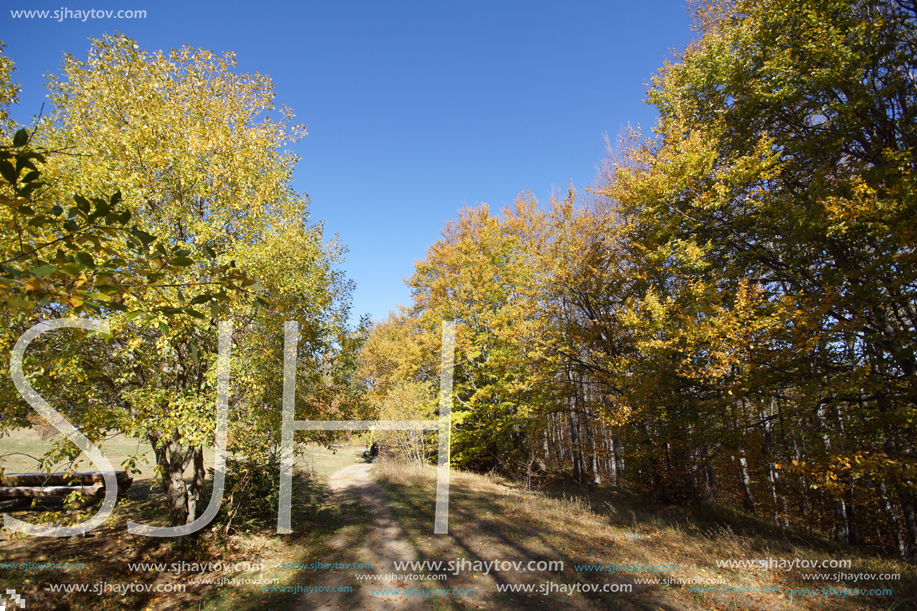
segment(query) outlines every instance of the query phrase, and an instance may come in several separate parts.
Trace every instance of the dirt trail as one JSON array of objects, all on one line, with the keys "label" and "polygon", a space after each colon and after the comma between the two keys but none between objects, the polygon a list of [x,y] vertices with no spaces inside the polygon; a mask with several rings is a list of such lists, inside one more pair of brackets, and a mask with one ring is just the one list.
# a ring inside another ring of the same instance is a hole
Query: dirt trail
[{"label": "dirt trail", "polygon": [[[371,588],[404,588],[419,587],[418,584],[395,577],[394,561],[415,561],[417,557],[414,549],[408,541],[392,513],[382,488],[370,478],[371,464],[357,464],[342,469],[331,476],[328,487],[330,493],[334,498],[357,494],[360,503],[370,510],[373,525],[354,556],[362,563],[372,565],[372,569],[348,570],[332,573],[318,585],[330,588],[337,586],[352,586],[355,593],[319,592],[304,595],[295,608],[296,610],[339,609],[353,609],[361,611],[409,611],[426,608],[423,596],[371,595]],[[342,550],[349,543],[343,538],[335,538],[329,544],[334,550]],[[357,573],[369,576],[364,580],[356,580]],[[327,563],[335,562],[338,558],[328,558]]]}]

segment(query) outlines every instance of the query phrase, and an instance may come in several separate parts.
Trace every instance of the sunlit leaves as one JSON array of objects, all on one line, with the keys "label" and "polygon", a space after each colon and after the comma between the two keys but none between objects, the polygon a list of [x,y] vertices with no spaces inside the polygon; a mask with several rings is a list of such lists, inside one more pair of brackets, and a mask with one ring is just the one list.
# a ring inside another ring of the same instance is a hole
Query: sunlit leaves
[{"label": "sunlit leaves", "polygon": [[[237,391],[230,400],[238,430],[231,440],[250,457],[276,450],[280,420],[265,405],[274,406],[282,375],[282,322],[292,319],[301,321],[302,401],[314,413],[345,410],[344,391],[360,336],[346,329],[351,285],[335,267],[343,250],[334,240],[323,244],[321,227],[307,224],[307,199],[291,188],[294,157],[282,147],[305,133],[286,108],[273,118],[273,91],[267,76],[237,74],[233,57],[187,47],[167,53],[146,53],[125,36],[96,39],[85,62],[68,56],[63,77],[49,80],[56,106],[52,120],[40,123],[27,153],[11,150],[1,171],[11,177],[10,216],[20,224],[9,234],[8,249],[26,271],[11,273],[9,306],[107,316],[113,336],[104,338],[67,333],[44,339],[31,350],[30,363],[56,363],[35,381],[45,394],[52,387],[80,429],[91,424],[150,440],[173,507],[172,524],[186,522],[180,507],[191,508],[200,489],[186,488],[175,476],[193,462],[196,482],[203,480],[203,465],[191,460],[214,435],[216,320],[234,319],[236,332],[232,377]],[[87,194],[116,193],[105,200]]]}]

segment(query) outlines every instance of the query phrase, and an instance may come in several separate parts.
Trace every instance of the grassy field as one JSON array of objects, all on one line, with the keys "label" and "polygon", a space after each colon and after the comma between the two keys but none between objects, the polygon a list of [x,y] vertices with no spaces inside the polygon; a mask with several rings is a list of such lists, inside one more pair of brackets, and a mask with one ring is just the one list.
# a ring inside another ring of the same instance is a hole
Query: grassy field
[{"label": "grassy field", "polygon": [[[460,589],[475,588],[475,596],[442,596],[429,599],[430,609],[459,610],[474,608],[527,609],[623,609],[660,611],[715,609],[760,610],[797,609],[808,610],[917,609],[917,572],[912,564],[834,544],[824,538],[779,527],[765,521],[713,506],[665,507],[624,491],[601,487],[590,493],[576,487],[527,491],[519,485],[499,478],[453,471],[450,492],[449,536],[432,535],[435,500],[435,471],[420,473],[392,463],[377,464],[376,476],[385,489],[404,528],[422,561],[563,561],[563,570],[495,571],[465,570],[441,580],[423,582],[425,587]],[[758,566],[743,568],[718,568],[717,560],[850,560],[848,568],[818,570],[798,568],[763,570]],[[569,592],[577,584],[630,586],[630,592]],[[855,581],[851,574],[899,574],[900,579]],[[892,596],[853,595],[852,589],[867,590],[890,587]],[[847,578],[805,580],[804,573],[846,573]],[[532,592],[498,593],[509,584],[534,587]],[[654,585],[640,581],[658,579]],[[590,565],[601,570],[583,570]]]},{"label": "grassy field", "polygon": [[[367,515],[359,503],[330,503],[324,491],[327,478],[336,470],[361,461],[362,446],[330,449],[310,445],[295,466],[291,535],[276,535],[276,516],[252,533],[224,533],[215,528],[203,530],[195,546],[178,545],[177,540],[134,536],[126,533],[126,521],[165,526],[164,494],[152,478],[152,460],[135,479],[126,499],[120,500],[112,516],[100,527],[83,536],[60,539],[25,537],[4,530],[0,540],[0,589],[12,588],[25,597],[29,609],[91,610],[122,609],[207,610],[211,611],[291,609],[303,595],[278,590],[285,587],[310,585],[325,576],[321,571],[290,570],[284,563],[306,565],[329,557],[328,541],[333,537],[345,542],[343,555],[347,558],[347,542],[358,542],[366,527]],[[6,472],[35,470],[36,463],[24,455],[39,456],[47,446],[28,430],[0,441],[0,453],[6,455],[2,464]],[[19,501],[0,502],[2,512],[35,523],[48,511],[63,509],[51,500],[45,510],[35,510]],[[113,464],[135,450],[136,441],[115,437],[102,447]],[[65,586],[86,588],[85,592],[50,591]],[[201,504],[210,498],[207,490]]]},{"label": "grassy field", "polygon": [[[43,441],[37,431],[32,428],[14,430],[11,435],[0,438],[0,464],[6,472],[39,472],[39,460],[53,446],[53,440]],[[143,479],[152,477],[155,463],[152,450],[148,442],[129,438],[119,434],[112,436],[100,445],[101,449],[116,470],[123,469],[122,463],[130,456],[138,454],[141,458],[137,465],[141,470],[141,474],[133,476]],[[83,455],[74,465],[77,471],[97,471],[96,467]],[[59,463],[53,466],[47,471],[59,471],[66,470],[67,464]],[[205,452],[205,461],[208,467],[212,466],[212,452]]]}]

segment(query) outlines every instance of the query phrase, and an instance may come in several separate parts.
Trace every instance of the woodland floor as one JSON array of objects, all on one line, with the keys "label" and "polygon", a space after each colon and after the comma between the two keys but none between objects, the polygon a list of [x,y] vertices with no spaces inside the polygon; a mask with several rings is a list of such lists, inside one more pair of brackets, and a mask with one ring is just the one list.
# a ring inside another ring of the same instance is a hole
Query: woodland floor
[{"label": "woodland floor", "polygon": [[[769,522],[719,508],[661,506],[624,491],[601,487],[595,492],[557,487],[534,491],[498,477],[451,471],[449,534],[433,535],[436,486],[435,470],[420,472],[387,460],[372,467],[360,459],[360,447],[332,450],[313,447],[308,461],[298,463],[294,489],[293,535],[276,535],[274,521],[252,534],[206,532],[195,548],[182,548],[172,541],[127,535],[125,521],[153,523],[163,515],[161,494],[149,478],[138,481],[107,523],[84,537],[54,539],[0,535],[0,593],[12,588],[27,601],[27,610],[166,609],[225,611],[341,609],[374,611],[512,609],[590,610],[625,609],[664,611],[713,609],[842,611],[917,608],[917,572],[912,564],[834,544],[813,534],[780,528]],[[897,580],[805,580],[806,569],[772,570],[717,568],[716,561],[758,559],[851,560],[844,574],[879,573],[900,575]],[[5,501],[0,512],[36,522],[43,512]],[[439,561],[453,566],[396,571],[394,561]],[[239,561],[263,566],[258,571],[224,570],[214,564],[233,565]],[[88,585],[87,592],[51,592],[55,584]],[[892,596],[854,595],[856,589],[891,588]],[[162,570],[131,571],[129,563],[163,563]],[[185,591],[117,592],[112,585]],[[562,568],[526,568],[529,562],[564,562]],[[696,591],[706,580],[722,580],[715,591]],[[522,563],[516,567],[492,567],[494,561]],[[48,562],[75,563],[69,567],[48,568]],[[608,570],[581,570],[584,565],[604,565]],[[35,563],[29,568],[12,568],[6,563]],[[669,565],[663,571],[647,571],[647,567]],[[588,592],[606,586],[614,592]]]},{"label": "woodland floor", "polygon": [[[519,609],[586,610],[619,609],[665,611],[702,609],[848,611],[864,609],[917,609],[917,571],[911,563],[836,544],[815,534],[779,527],[770,522],[714,506],[665,506],[622,490],[602,487],[593,492],[559,487],[533,491],[501,478],[453,471],[450,488],[449,535],[434,535],[435,471],[421,473],[383,463],[376,472],[418,561],[519,561],[564,561],[563,570],[466,570],[422,583],[420,587],[458,590],[474,588],[474,595],[445,595],[427,598],[427,609]],[[717,561],[758,559],[821,561],[849,560],[849,568],[766,570],[755,568],[717,568]],[[891,589],[891,596],[857,593],[875,589]],[[898,577],[861,580],[854,576],[864,574]],[[591,592],[587,590],[606,585],[617,592]],[[826,579],[805,579],[810,573],[825,573]],[[582,570],[587,565],[603,567],[609,570]],[[516,585],[516,593],[505,591]]]}]

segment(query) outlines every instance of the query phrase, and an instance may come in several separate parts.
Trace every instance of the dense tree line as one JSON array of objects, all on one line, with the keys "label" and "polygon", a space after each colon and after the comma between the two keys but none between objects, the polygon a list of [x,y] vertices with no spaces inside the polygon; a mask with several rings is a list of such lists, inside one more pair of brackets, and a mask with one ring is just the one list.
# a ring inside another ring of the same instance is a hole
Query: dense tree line
[{"label": "dense tree line", "polygon": [[467,468],[564,472],[577,480],[647,488],[670,503],[704,499],[732,504],[780,523],[827,531],[840,541],[882,546],[904,556],[917,552],[917,484],[915,456],[917,301],[917,122],[917,3],[891,0],[768,0],[761,2],[711,2],[697,8],[698,39],[656,74],[647,97],[661,115],[652,137],[626,133],[620,150],[585,195],[571,191],[543,207],[526,195],[494,216],[486,206],[464,210],[429,250],[410,281],[415,303],[375,327],[364,352],[363,376],[377,400],[406,385],[436,382],[436,328],[442,319],[457,320],[453,459]]}]

